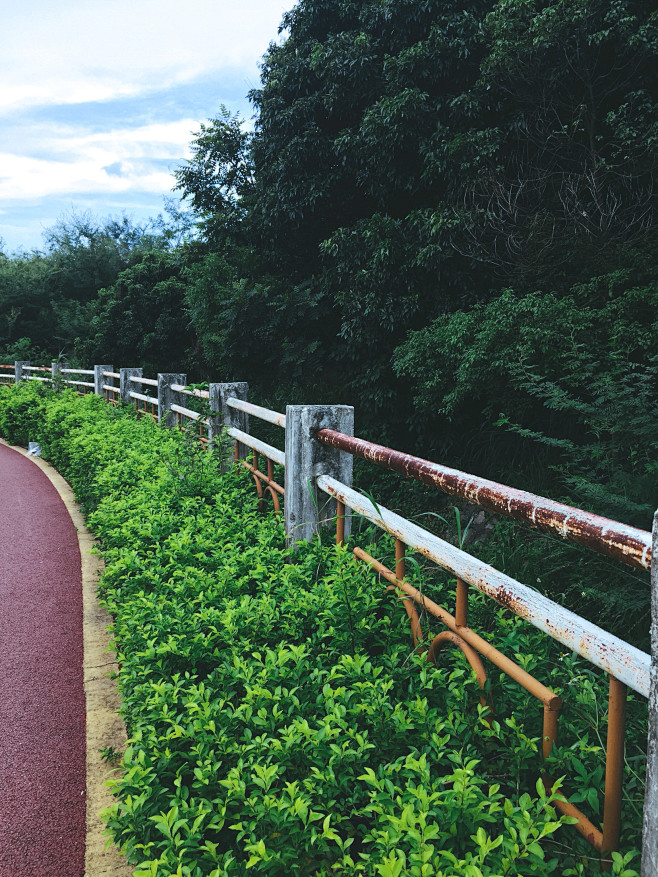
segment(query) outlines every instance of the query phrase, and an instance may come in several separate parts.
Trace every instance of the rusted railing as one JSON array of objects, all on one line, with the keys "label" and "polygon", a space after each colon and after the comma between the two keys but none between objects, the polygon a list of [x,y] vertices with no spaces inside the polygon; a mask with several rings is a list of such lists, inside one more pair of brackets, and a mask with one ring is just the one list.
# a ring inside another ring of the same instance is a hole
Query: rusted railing
[{"label": "rusted railing", "polygon": [[[85,395],[95,390],[95,383],[92,381],[76,380],[64,377],[63,380],[66,386],[72,388],[80,395]],[[59,368],[59,374],[63,376],[68,375],[74,375],[79,376],[84,375],[93,377],[95,373],[93,369]]]},{"label": "rusted railing", "polygon": [[[134,402],[135,408],[138,416],[146,415],[151,417],[156,423],[158,419],[158,399],[138,392],[131,389],[128,393],[129,398]],[[131,376],[127,379],[132,383],[140,385],[158,387],[158,380],[145,378],[137,376]]]},{"label": "rusted railing", "polygon": [[[438,647],[449,641],[461,649],[480,681],[487,676],[477,654],[491,661],[541,701],[544,710],[543,755],[547,758],[557,737],[561,699],[468,627],[468,585],[476,588],[609,674],[609,703],[603,824],[600,830],[573,804],[557,801],[556,806],[564,813],[577,819],[576,829],[600,852],[608,853],[619,848],[623,775],[626,693],[627,686],[643,696],[649,697],[651,656],[599,628],[524,585],[326,475],[317,479],[318,487],[338,502],[336,540],[342,545],[347,507],[395,537],[396,569],[394,573],[357,546],[353,553],[390,582],[405,599],[415,645],[424,640],[417,611],[408,605],[408,598],[445,624],[449,631],[434,638],[427,657],[433,661]],[[589,513],[331,430],[318,430],[317,439],[322,443],[416,479],[492,511],[515,518],[543,530],[556,532],[565,538],[636,567],[647,568],[651,565],[651,534]],[[404,581],[404,553],[407,545],[456,576],[455,612],[454,616]],[[543,777],[548,787],[551,777]]]},{"label": "rusted railing", "polygon": [[351,436],[326,429],[318,432],[318,440],[322,443],[334,447],[440,490],[450,495],[457,496],[492,512],[524,522],[540,530],[556,533],[569,540],[638,568],[651,569],[651,534],[641,530],[523,491],[519,490]]},{"label": "rusted railing", "polygon": [[[207,450],[209,446],[209,423],[208,418],[199,413],[180,405],[173,403],[170,408],[176,415],[176,421],[179,428],[183,428],[187,424],[195,424],[198,431],[197,436],[200,443]],[[181,395],[206,400],[210,399],[208,391],[195,388],[189,388],[183,385],[177,384],[171,384],[171,390]]]},{"label": "rusted railing", "polygon": [[14,383],[15,379],[15,365],[10,365],[0,364],[0,384],[9,383]]},{"label": "rusted railing", "polygon": [[[280,515],[280,497],[285,495],[285,488],[274,479],[274,465],[285,466],[285,453],[245,432],[234,427],[230,427],[225,431],[234,441],[235,461],[250,471],[254,480],[259,500],[259,510],[264,511],[265,494],[269,494],[272,498],[275,514]],[[226,403],[228,407],[269,423],[285,428],[286,419],[284,414],[229,396]],[[252,460],[240,459],[240,445],[250,448],[252,452]],[[265,457],[267,470],[263,472],[260,468],[260,456]]]}]

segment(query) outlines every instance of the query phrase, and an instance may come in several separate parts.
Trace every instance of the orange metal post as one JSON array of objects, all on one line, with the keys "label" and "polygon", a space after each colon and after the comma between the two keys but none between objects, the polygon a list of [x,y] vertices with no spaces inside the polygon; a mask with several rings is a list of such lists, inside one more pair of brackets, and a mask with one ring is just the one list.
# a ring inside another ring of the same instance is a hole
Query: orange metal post
[{"label": "orange metal post", "polygon": [[609,700],[604,807],[602,848],[604,856],[602,865],[607,871],[611,866],[611,859],[604,854],[618,850],[621,824],[621,809],[624,761],[624,740],[626,717],[626,699],[627,689],[625,685],[614,677],[609,676]]},{"label": "orange metal post", "polygon": [[405,574],[405,558],[406,544],[401,540],[396,538],[395,543],[395,577],[401,581],[404,580]]},{"label": "orange metal post", "polygon": [[337,501],[336,537],[336,544],[342,546],[344,543],[345,521],[345,506],[341,501]]},{"label": "orange metal post", "polygon": [[468,585],[461,580],[457,579],[456,591],[455,620],[458,627],[466,627],[468,624]]}]

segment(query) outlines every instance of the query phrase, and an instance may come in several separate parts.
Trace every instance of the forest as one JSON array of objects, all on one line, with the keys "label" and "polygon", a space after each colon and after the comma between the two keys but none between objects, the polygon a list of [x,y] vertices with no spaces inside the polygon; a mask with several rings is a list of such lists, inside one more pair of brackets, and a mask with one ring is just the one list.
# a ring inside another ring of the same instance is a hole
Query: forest
[{"label": "forest", "polygon": [[64,359],[84,367],[99,361],[188,374],[189,380],[248,380],[252,398],[269,404],[337,402],[355,405],[358,434],[649,529],[658,484],[657,263],[658,14],[653,3],[626,0],[302,0],[282,19],[283,42],[271,45],[263,55],[260,87],[252,91],[253,125],[219,107],[216,118],[198,124],[190,159],[177,169],[167,216],[139,226],[128,217],[66,216],[46,234],[43,250],[0,255],[0,361]]}]

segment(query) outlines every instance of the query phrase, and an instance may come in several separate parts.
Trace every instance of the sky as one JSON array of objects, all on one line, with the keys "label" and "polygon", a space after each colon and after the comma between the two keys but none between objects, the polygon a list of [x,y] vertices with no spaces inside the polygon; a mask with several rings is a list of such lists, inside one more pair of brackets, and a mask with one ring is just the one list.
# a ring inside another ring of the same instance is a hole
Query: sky
[{"label": "sky", "polygon": [[173,170],[190,156],[189,145],[200,124],[217,114],[221,105],[249,121],[253,112],[246,93],[259,86],[259,63],[270,42],[283,39],[277,32],[284,12],[294,5],[294,0],[196,0],[191,5],[172,0],[34,0],[1,4],[2,50],[0,54],[0,236],[6,253],[43,248],[43,231],[64,216],[89,210],[98,217],[128,215],[137,223],[163,212],[163,198],[172,196]]}]

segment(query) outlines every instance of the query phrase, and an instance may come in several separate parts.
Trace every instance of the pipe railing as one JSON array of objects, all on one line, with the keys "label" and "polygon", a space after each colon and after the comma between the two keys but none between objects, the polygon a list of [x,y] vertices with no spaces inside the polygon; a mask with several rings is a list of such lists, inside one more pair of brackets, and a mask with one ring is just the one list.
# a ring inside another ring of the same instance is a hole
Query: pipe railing
[{"label": "pipe railing", "polygon": [[[468,627],[468,586],[475,588],[608,674],[610,690],[603,828],[599,830],[572,804],[557,802],[561,811],[578,819],[577,828],[598,851],[608,853],[619,845],[626,687],[645,697],[653,696],[650,675],[652,657],[528,587],[354,490],[346,477],[332,477],[323,454],[307,453],[294,443],[316,443],[338,457],[358,457],[496,513],[559,536],[635,568],[655,570],[650,533],[583,510],[360,439],[343,431],[354,426],[345,406],[289,406],[285,414],[246,401],[246,384],[211,384],[208,392],[178,383],[166,383],[174,398],[166,397],[164,412],[157,398],[130,389],[126,396],[151,408],[138,410],[162,421],[170,410],[180,426],[184,417],[217,436],[217,419],[223,420],[225,434],[234,441],[234,458],[253,475],[262,509],[265,491],[272,496],[276,513],[280,511],[279,499],[289,488],[294,494],[286,499],[286,513],[312,485],[294,483],[300,472],[308,471],[306,480],[336,502],[336,542],[343,544],[350,510],[370,521],[396,539],[396,563],[394,572],[356,546],[353,553],[384,577],[405,598],[403,605],[411,620],[414,644],[422,642],[420,619],[413,604],[418,604],[448,627],[448,631],[435,637],[427,654],[433,659],[439,647],[448,641],[462,650],[480,681],[487,678],[478,653],[499,667],[540,700],[544,707],[543,753],[547,758],[556,739],[561,699]],[[456,599],[454,616],[409,584],[404,575],[405,548],[418,552],[456,577]],[[286,452],[250,435],[248,416],[286,429]],[[185,396],[209,400],[211,416],[203,415],[178,403]],[[47,380],[32,373],[49,369],[16,362],[16,379]],[[131,375],[127,380],[138,386],[161,388],[158,380]],[[286,489],[274,480],[274,465],[286,469]],[[120,388],[104,383],[101,390],[116,397]],[[267,473],[259,469],[259,456],[267,458]],[[103,371],[103,378],[120,379],[118,372]],[[64,373],[91,374],[95,371],[60,369]],[[67,380],[72,385],[90,387],[90,382]],[[319,527],[329,520],[317,509]],[[297,474],[288,473],[288,456]],[[251,450],[251,459],[245,459],[244,449]],[[325,426],[331,419],[338,429]],[[209,438],[199,437],[208,446]]]}]

